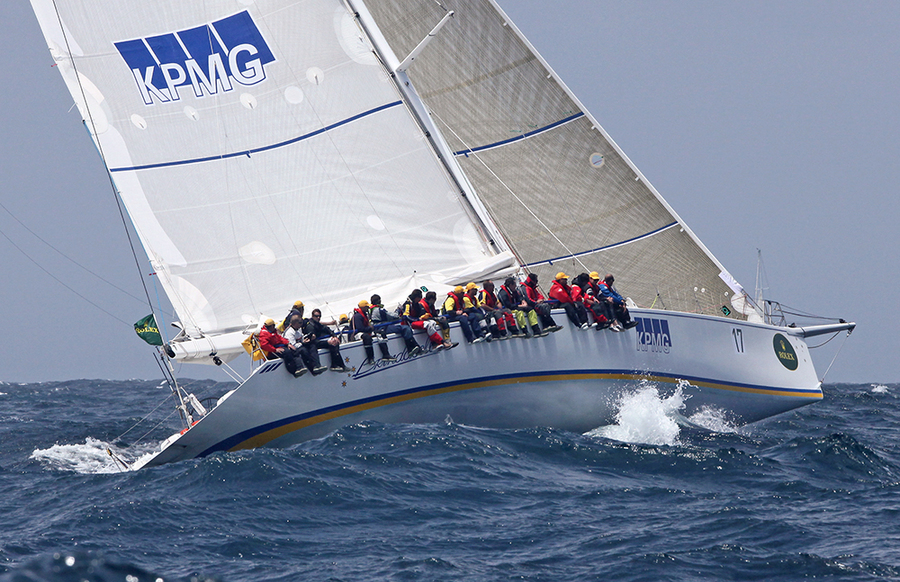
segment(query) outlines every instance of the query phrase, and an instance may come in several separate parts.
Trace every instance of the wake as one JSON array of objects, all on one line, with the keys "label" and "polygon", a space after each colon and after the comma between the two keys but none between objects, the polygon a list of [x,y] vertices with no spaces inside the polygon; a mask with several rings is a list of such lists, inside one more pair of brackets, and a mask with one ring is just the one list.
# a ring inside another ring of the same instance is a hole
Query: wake
[{"label": "wake", "polygon": [[724,411],[708,407],[703,408],[687,417],[683,415],[686,399],[683,388],[690,385],[687,381],[680,380],[674,393],[668,396],[661,396],[656,382],[644,381],[636,390],[622,394],[616,404],[617,410],[614,424],[599,427],[588,432],[585,436],[600,437],[627,443],[675,446],[682,444],[679,438],[683,427],[695,428],[718,433],[732,433],[737,431],[736,427],[726,419]]}]

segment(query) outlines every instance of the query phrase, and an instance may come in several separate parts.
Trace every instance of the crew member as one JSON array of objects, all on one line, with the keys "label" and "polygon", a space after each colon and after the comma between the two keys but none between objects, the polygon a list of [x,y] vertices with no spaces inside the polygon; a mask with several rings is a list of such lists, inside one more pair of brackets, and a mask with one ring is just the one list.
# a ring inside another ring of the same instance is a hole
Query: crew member
[{"label": "crew member", "polygon": [[519,329],[523,330],[527,338],[540,337],[542,333],[538,324],[538,318],[536,312],[528,303],[525,298],[523,293],[518,289],[515,278],[509,276],[505,281],[497,295],[502,305],[513,313]]},{"label": "crew member", "polygon": [[399,335],[403,338],[409,356],[415,356],[422,353],[422,349],[415,340],[412,328],[406,325],[402,325],[401,318],[391,315],[384,307],[381,302],[381,297],[377,294],[373,294],[371,298],[369,314],[371,322],[381,336],[384,341],[389,333],[395,333]]},{"label": "crew member", "polygon": [[538,315],[542,329],[548,332],[555,332],[563,328],[556,324],[551,315],[551,307],[538,287],[538,277],[536,273],[529,273],[523,285],[526,297],[534,306],[534,308]]},{"label": "crew member", "polygon": [[[443,306],[443,312],[448,321],[458,321],[461,329],[468,343],[472,344],[484,341],[483,337],[475,331],[477,323],[472,321],[469,315],[465,310],[464,295],[464,289],[460,286],[456,286],[453,291],[449,292]],[[480,332],[480,326],[477,330]]]},{"label": "crew member", "polygon": [[630,314],[627,309],[624,298],[617,292],[613,286],[615,280],[613,274],[607,274],[599,285],[601,296],[607,303],[611,305],[613,314],[618,325],[614,323],[612,327],[614,331],[620,331],[630,329],[636,326],[637,322],[631,319]]},{"label": "crew member", "polygon": [[293,349],[299,354],[307,369],[311,371],[313,375],[319,375],[327,369],[321,365],[316,344],[313,338],[304,332],[303,328],[305,321],[298,314],[291,317],[288,329],[285,333],[285,337],[288,341]]},{"label": "crew member", "polygon": [[563,272],[558,272],[549,292],[550,299],[554,299],[559,302],[560,306],[564,308],[569,319],[573,324],[582,329],[586,329],[590,326],[587,322],[587,315],[583,303],[576,301],[572,294],[572,289],[568,284],[568,276]]},{"label": "crew member", "polygon": [[423,329],[432,343],[433,349],[452,348],[453,344],[442,336],[439,325],[427,307],[421,290],[416,287],[410,294],[402,307],[402,319],[404,323],[414,330]]},{"label": "crew member", "polygon": [[306,323],[304,330],[317,349],[326,349],[330,352],[331,367],[331,371],[340,372],[345,372],[349,370],[344,363],[339,347],[340,341],[331,328],[321,322],[322,315],[320,309],[314,309],[311,313],[311,317]]},{"label": "crew member", "polygon": [[488,315],[485,317],[492,317],[496,323],[499,330],[499,335],[500,339],[508,339],[512,337],[519,337],[525,335],[518,328],[514,317],[511,311],[503,306],[495,292],[495,287],[493,282],[489,280],[484,282],[482,291],[479,294],[479,300],[482,307]]},{"label": "crew member", "polygon": [[[364,349],[367,357],[363,364],[368,365],[374,364],[373,335],[375,330],[371,324],[368,316],[369,304],[367,300],[361,300],[358,305],[354,310],[351,320],[351,329],[352,339],[361,339],[364,345]],[[379,341],[378,344],[382,354],[382,361],[393,362],[397,360],[390,353],[386,342]]]},{"label": "crew member", "polygon": [[299,377],[306,373],[306,369],[303,364],[300,353],[293,349],[290,345],[287,339],[280,335],[276,329],[274,320],[270,319],[266,319],[262,328],[259,333],[260,348],[266,353],[268,359],[281,358],[285,363],[285,369],[295,377]]}]

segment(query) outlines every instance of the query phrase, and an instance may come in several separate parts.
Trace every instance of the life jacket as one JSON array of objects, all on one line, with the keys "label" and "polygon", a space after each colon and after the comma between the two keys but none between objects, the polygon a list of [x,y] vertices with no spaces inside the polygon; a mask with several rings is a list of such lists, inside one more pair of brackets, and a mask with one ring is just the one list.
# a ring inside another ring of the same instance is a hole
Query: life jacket
[{"label": "life jacket", "polygon": [[[354,308],[354,313],[358,314],[362,318],[363,324],[362,328],[368,328],[370,327],[369,319],[367,315],[361,308],[357,307],[358,308]],[[356,321],[356,318],[351,318],[351,327],[354,332],[359,330],[360,328],[355,325]]]},{"label": "life jacket", "polygon": [[472,307],[476,308],[481,307],[481,301],[479,300],[477,292],[473,293],[466,293],[463,299],[468,301],[467,307]]},{"label": "life jacket", "polygon": [[536,302],[546,299],[544,297],[538,289],[536,285],[529,285],[529,281],[527,279],[524,285],[525,287],[526,294],[531,301]]},{"label": "life jacket", "polygon": [[444,303],[443,307],[444,313],[452,313],[458,310],[463,310],[465,307],[463,298],[452,291],[448,293],[447,298]]},{"label": "life jacket", "polygon": [[487,291],[486,289],[482,289],[479,293],[479,300],[480,304],[485,306],[491,309],[496,309],[499,305],[499,301],[496,295],[493,291]]},{"label": "life jacket", "polygon": [[577,285],[573,285],[570,289],[570,294],[573,301],[574,302],[584,301],[584,293],[582,288]]},{"label": "life jacket", "polygon": [[517,291],[510,291],[505,285],[501,285],[500,289],[505,292],[509,300],[509,305],[504,303],[504,307],[511,309],[516,309],[521,302],[519,295]]},{"label": "life jacket", "polygon": [[432,317],[437,317],[437,314],[434,308],[423,298],[418,302],[423,311],[422,315],[428,314]]},{"label": "life jacket", "polygon": [[564,285],[557,280],[554,280],[551,286],[550,293],[550,297],[562,303],[570,303],[574,302],[571,289],[568,285]]},{"label": "life jacket", "polygon": [[405,316],[414,320],[418,320],[425,313],[422,309],[420,302],[414,301],[410,298],[408,298],[402,307],[402,311],[401,315]]}]

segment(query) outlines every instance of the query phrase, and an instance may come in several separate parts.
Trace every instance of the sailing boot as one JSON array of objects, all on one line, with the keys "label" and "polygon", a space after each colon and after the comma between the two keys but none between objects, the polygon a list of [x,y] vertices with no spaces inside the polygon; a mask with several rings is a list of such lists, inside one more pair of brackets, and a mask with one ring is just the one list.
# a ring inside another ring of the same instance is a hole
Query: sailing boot
[{"label": "sailing boot", "polygon": [[429,340],[430,339],[434,347],[443,347],[445,341],[443,337],[440,333],[436,332],[429,336]]},{"label": "sailing boot", "polygon": [[405,340],[408,355],[412,357],[419,355],[423,351],[414,339],[409,338]]},{"label": "sailing boot", "polygon": [[543,332],[538,325],[532,325],[531,327],[533,335],[533,337],[543,337],[549,334],[547,333],[549,332]]},{"label": "sailing boot", "polygon": [[374,348],[370,345],[364,345],[364,349],[367,356],[362,365],[374,365],[375,361],[374,354]]},{"label": "sailing boot", "polygon": [[378,343],[382,356],[382,360],[389,362],[395,362],[396,358],[391,355],[386,342],[384,341]]}]

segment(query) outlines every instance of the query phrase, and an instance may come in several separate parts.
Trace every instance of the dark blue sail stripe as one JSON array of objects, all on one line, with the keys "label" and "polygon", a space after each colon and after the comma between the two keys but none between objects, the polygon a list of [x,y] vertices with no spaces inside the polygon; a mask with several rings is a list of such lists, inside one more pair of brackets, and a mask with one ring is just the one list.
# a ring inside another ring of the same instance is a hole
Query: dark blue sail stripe
[{"label": "dark blue sail stripe", "polygon": [[236,157],[245,156],[283,147],[308,139],[357,120],[390,108],[402,105],[402,101],[396,101],[369,110],[309,133],[281,142],[253,149],[206,157],[127,167],[111,168],[109,172],[118,172],[151,169],[184,165],[227,159]]},{"label": "dark blue sail stripe", "polygon": [[584,116],[583,111],[546,126],[520,135],[515,137],[489,144],[472,148],[461,150],[453,153],[456,157],[462,155],[468,156],[469,153],[473,153],[512,143],[552,129],[573,120]]},{"label": "dark blue sail stripe", "polygon": [[574,254],[566,255],[523,265],[525,267],[531,267],[545,264],[550,265],[557,261],[567,259],[583,256],[607,250],[635,242],[652,236],[680,224],[676,221],[647,233],[619,242]]}]

